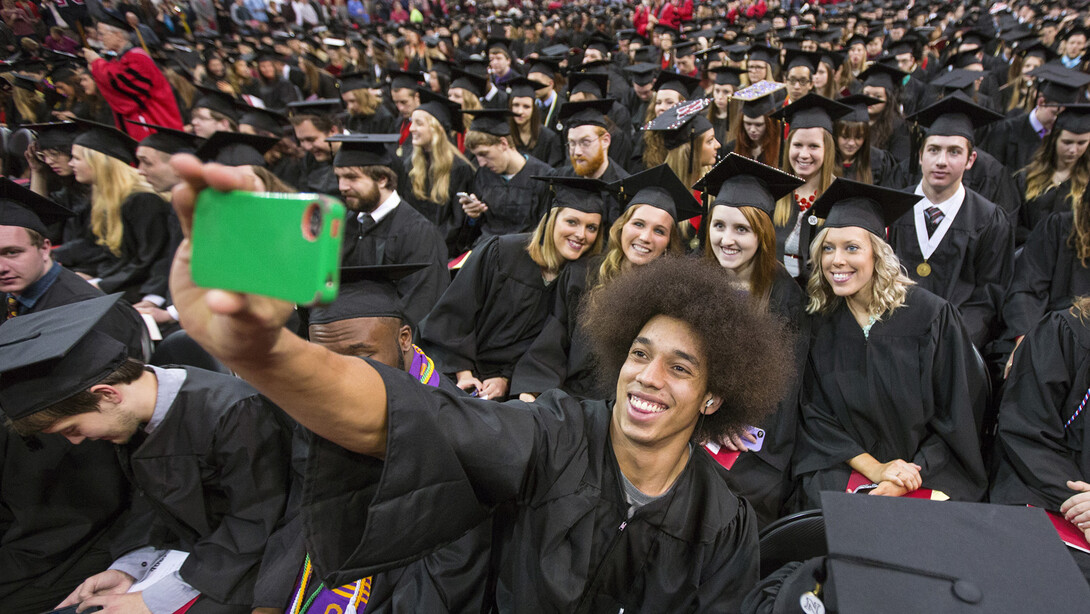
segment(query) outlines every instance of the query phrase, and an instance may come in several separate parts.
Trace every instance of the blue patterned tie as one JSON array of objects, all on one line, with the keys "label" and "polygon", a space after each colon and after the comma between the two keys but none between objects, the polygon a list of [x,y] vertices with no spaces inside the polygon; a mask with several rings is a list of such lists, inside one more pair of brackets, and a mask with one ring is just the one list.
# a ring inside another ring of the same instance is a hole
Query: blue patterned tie
[{"label": "blue patterned tie", "polygon": [[925,223],[929,239],[933,235],[945,217],[945,215],[942,210],[935,206],[925,208]]}]

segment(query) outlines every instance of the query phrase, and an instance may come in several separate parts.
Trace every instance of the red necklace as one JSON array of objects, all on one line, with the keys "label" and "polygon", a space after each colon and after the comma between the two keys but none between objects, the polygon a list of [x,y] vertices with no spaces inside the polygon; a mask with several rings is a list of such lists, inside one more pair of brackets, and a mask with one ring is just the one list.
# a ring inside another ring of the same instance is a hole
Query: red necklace
[{"label": "red necklace", "polygon": [[813,204],[816,199],[816,193],[812,194],[808,197],[800,198],[797,192],[793,194],[794,199],[798,206],[801,213],[809,209]]}]

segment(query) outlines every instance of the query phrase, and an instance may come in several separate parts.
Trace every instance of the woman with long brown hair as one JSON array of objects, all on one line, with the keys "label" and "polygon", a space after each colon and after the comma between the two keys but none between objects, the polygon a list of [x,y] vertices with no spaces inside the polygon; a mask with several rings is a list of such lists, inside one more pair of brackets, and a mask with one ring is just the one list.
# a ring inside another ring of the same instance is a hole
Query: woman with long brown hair
[{"label": "woman with long brown hair", "polygon": [[865,183],[893,188],[899,181],[896,175],[896,162],[890,154],[884,150],[873,147],[871,140],[868,107],[881,101],[862,94],[856,94],[837,100],[853,109],[851,113],[835,122],[834,129],[836,148],[837,175]]},{"label": "woman with long brown hair", "polygon": [[[644,124],[649,123],[677,104],[688,100],[699,86],[699,79],[664,71],[656,80],[653,87],[652,104],[648,105],[648,112]],[[665,162],[668,151],[661,137],[656,131],[643,131],[642,138],[638,141],[633,155],[639,162],[639,168],[651,168]]]},{"label": "woman with long brown hair", "polygon": [[771,93],[741,103],[741,112],[736,114],[731,131],[730,141],[726,144],[725,149],[770,166],[779,166],[782,124],[768,116],[776,109],[776,97]]},{"label": "woman with long brown hair", "polygon": [[1016,50],[1012,57],[1008,71],[1006,84],[1000,89],[1004,112],[1008,113],[1017,112],[1028,112],[1032,111],[1036,103],[1034,79],[1028,74],[1056,57],[1056,53],[1046,46],[1038,42],[1022,49]]},{"label": "woman with long brown hair", "polygon": [[510,120],[511,128],[511,138],[517,150],[524,155],[531,155],[545,162],[554,168],[559,168],[565,161],[564,146],[557,132],[543,125],[540,107],[536,103],[535,91],[545,85],[522,76],[509,81],[510,92],[507,104],[513,115]]},{"label": "woman with long brown hair", "polygon": [[1059,115],[1052,130],[1042,140],[1029,164],[1014,176],[1023,200],[1019,213],[1016,234],[1016,243],[1023,243],[1036,226],[1053,212],[1074,210],[1090,182],[1090,155],[1087,151],[1090,140],[1090,117],[1080,109],[1070,108]]}]

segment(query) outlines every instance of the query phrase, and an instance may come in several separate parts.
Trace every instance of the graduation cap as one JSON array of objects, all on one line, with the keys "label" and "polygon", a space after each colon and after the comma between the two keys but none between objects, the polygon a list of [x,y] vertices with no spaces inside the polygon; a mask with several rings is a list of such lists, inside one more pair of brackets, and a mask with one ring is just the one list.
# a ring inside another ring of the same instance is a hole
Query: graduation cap
[{"label": "graduation cap", "polygon": [[422,103],[416,108],[433,116],[445,130],[450,131],[457,127],[460,132],[462,128],[462,111],[460,105],[424,87],[420,87],[416,89]]},{"label": "graduation cap", "polygon": [[599,31],[595,31],[588,39],[584,49],[589,50],[594,49],[599,51],[604,56],[609,54],[616,45],[615,40]]},{"label": "graduation cap", "polygon": [[154,131],[139,142],[139,146],[146,147],[171,155],[179,153],[194,153],[204,140],[194,134],[148,123],[124,120],[131,124],[148,128]]},{"label": "graduation cap", "polygon": [[507,109],[481,109],[477,110],[466,110],[462,112],[472,115],[472,120],[469,130],[486,133],[495,136],[510,136],[510,130],[509,118],[513,117],[513,113]]},{"label": "graduation cap", "polygon": [[986,71],[970,70],[962,68],[957,68],[948,71],[935,78],[931,81],[931,85],[948,91],[953,90],[961,90],[971,86],[976,80],[986,76]]},{"label": "graduation cap", "polygon": [[291,122],[284,114],[264,108],[250,106],[241,108],[241,115],[238,121],[239,126],[247,125],[259,130],[272,134],[278,137],[282,137],[284,133],[284,127]]},{"label": "graduation cap", "polygon": [[1069,104],[1078,102],[1079,91],[1090,82],[1090,75],[1074,70],[1052,64],[1045,64],[1030,73],[1039,83],[1038,90],[1040,95],[1044,97],[1047,102],[1055,104]]},{"label": "graduation cap", "polygon": [[715,196],[709,209],[719,205],[735,207],[752,206],[764,211],[771,219],[774,213],[776,202],[806,182],[795,176],[747,157],[731,152],[694,185],[693,188]]},{"label": "graduation cap", "polygon": [[47,198],[5,177],[0,177],[0,226],[12,226],[26,228],[45,235],[48,227],[76,214],[75,213]]},{"label": "graduation cap", "polygon": [[811,92],[794,102],[772,113],[770,117],[789,123],[792,131],[796,129],[818,127],[822,128],[831,134],[833,133],[833,122],[849,114],[853,110],[846,105]]},{"label": "graduation cap", "polygon": [[138,144],[134,139],[114,127],[76,117],[75,121],[84,129],[73,141],[73,145],[79,145],[122,161],[127,164],[132,164],[135,160],[135,150]]},{"label": "graduation cap", "polygon": [[716,85],[730,85],[736,88],[741,87],[741,75],[746,74],[745,70],[737,67],[724,65],[713,68],[709,70],[713,75],[713,83]]},{"label": "graduation cap", "polygon": [[958,51],[949,55],[944,65],[953,68],[966,68],[972,65],[983,65],[983,60],[977,56],[981,53],[981,49],[972,49],[964,51]]},{"label": "graduation cap", "polygon": [[813,216],[825,219],[825,227],[839,228],[844,227],[857,227],[862,228],[885,240],[886,228],[911,209],[924,196],[837,177],[826,191],[814,202],[811,211]]},{"label": "graduation cap", "polygon": [[197,87],[201,94],[194,104],[192,109],[203,108],[211,110],[226,116],[237,122],[239,114],[238,103],[237,99],[232,95],[215,88],[197,85]]},{"label": "graduation cap", "polygon": [[751,61],[762,61],[768,63],[773,69],[779,64],[779,50],[773,48],[765,45],[754,45],[750,47],[748,59]]},{"label": "graduation cap", "polygon": [[674,45],[673,51],[676,58],[686,57],[694,55],[697,49],[697,41],[685,41]]},{"label": "graduation cap", "polygon": [[715,45],[701,51],[697,51],[694,55],[701,61],[705,63],[709,63],[713,61],[718,61],[722,58],[718,57],[725,52],[723,48],[717,45]]},{"label": "graduation cap", "polygon": [[680,102],[664,112],[645,126],[644,130],[662,132],[664,144],[669,151],[692,141],[690,140],[714,128],[706,115],[706,109],[712,103],[707,97],[691,101]]},{"label": "graduation cap", "polygon": [[550,208],[571,208],[585,213],[603,215],[606,208],[603,193],[615,194],[615,190],[608,184],[598,179],[587,178],[575,176],[560,176],[556,175],[544,176],[535,175],[531,178],[550,184],[553,194]]},{"label": "graduation cap", "polygon": [[604,98],[608,92],[609,80],[609,75],[604,73],[592,72],[577,72],[570,75],[569,82],[569,98],[572,94],[583,93],[592,95],[596,98]]},{"label": "graduation cap", "polygon": [[309,324],[326,324],[349,319],[383,317],[406,320],[396,286],[397,282],[407,276],[427,268],[427,263],[419,264],[394,264],[348,267],[341,267],[340,272],[340,286],[337,298],[330,304],[310,308]]},{"label": "graduation cap", "polygon": [[286,57],[270,47],[261,47],[257,49],[255,60],[259,62],[266,61],[277,62],[286,64],[290,63],[290,58]]},{"label": "graduation cap", "polygon": [[0,406],[10,419],[18,420],[36,413],[87,389],[99,382],[118,368],[129,356],[126,345],[94,328],[120,298],[121,293],[82,301],[13,318],[0,327]]},{"label": "graduation cap", "polygon": [[668,90],[677,92],[685,99],[692,97],[696,92],[700,85],[701,79],[668,71],[663,71],[658,76],[655,81],[653,88],[656,91]]},{"label": "graduation cap", "polygon": [[453,68],[451,75],[453,79],[449,87],[452,88],[460,88],[468,91],[479,98],[483,97],[488,92],[489,86],[489,82],[487,78],[458,68]]},{"label": "graduation cap", "polygon": [[887,50],[888,55],[895,57],[902,54],[909,53],[916,57],[917,50],[920,46],[921,42],[917,36],[911,32],[903,36],[898,40],[892,43]]},{"label": "graduation cap", "polygon": [[658,63],[661,57],[661,51],[658,47],[651,45],[646,45],[637,49],[632,55],[632,61],[636,63],[647,63],[654,64]]},{"label": "graduation cap", "polygon": [[855,94],[840,98],[837,101],[852,108],[852,112],[840,118],[840,121],[861,122],[869,122],[869,116],[868,107],[883,102],[881,99],[861,94]]},{"label": "graduation cap", "polygon": [[1044,510],[1030,507],[875,496],[827,492],[820,494],[828,547],[826,593],[834,602],[825,604],[840,614],[858,614],[879,610],[886,614],[930,612],[1009,614],[1028,612],[1082,612],[1090,601],[1090,589]]},{"label": "graduation cap", "polygon": [[31,124],[24,124],[22,127],[33,131],[37,137],[38,148],[43,151],[48,150],[69,151],[77,133],[84,128],[79,123],[72,121]]},{"label": "graduation cap", "polygon": [[858,76],[865,86],[876,87],[880,87],[889,92],[900,90],[907,73],[885,64],[875,62],[871,64],[867,69],[861,72]]},{"label": "graduation cap", "polygon": [[1039,57],[1044,63],[1048,63],[1058,58],[1059,54],[1049,47],[1043,44],[1040,40],[1035,39],[1023,45],[1021,43],[1015,47],[1014,53],[1023,57]]},{"label": "graduation cap", "polygon": [[675,222],[687,220],[702,213],[702,207],[689,189],[665,163],[652,168],[632,175],[612,184],[612,188],[617,191],[619,201],[626,209],[642,205],[649,205],[662,210],[671,215]]},{"label": "graduation cap", "polygon": [[348,92],[360,89],[376,89],[381,86],[376,80],[373,73],[363,72],[353,72],[340,75],[340,88],[341,92]]},{"label": "graduation cap", "polygon": [[498,51],[503,53],[510,58],[511,54],[510,49],[511,39],[501,36],[490,36],[487,40],[487,51],[489,52]]},{"label": "graduation cap", "polygon": [[98,23],[102,23],[129,32],[133,32],[134,28],[128,23],[123,14],[112,10],[100,7],[100,10],[91,15]]},{"label": "graduation cap", "polygon": [[785,63],[787,70],[800,66],[804,66],[808,68],[811,74],[816,74],[821,58],[821,53],[804,51],[796,49],[787,49]]},{"label": "graduation cap", "polygon": [[523,97],[536,98],[536,90],[547,87],[548,85],[535,80],[519,76],[507,82],[509,89],[509,98]]},{"label": "graduation cap", "polygon": [[1083,134],[1090,133],[1090,104],[1073,104],[1065,106],[1064,110],[1058,117],[1055,124],[1055,128],[1065,130],[1075,134]]},{"label": "graduation cap", "polygon": [[622,70],[630,75],[634,84],[643,86],[652,83],[655,79],[656,73],[660,68],[654,64],[645,62],[641,62],[626,67]]},{"label": "graduation cap", "polygon": [[825,64],[829,67],[829,73],[832,74],[839,70],[846,60],[846,56],[844,53],[833,51],[824,50],[820,52],[821,54],[821,62]]},{"label": "graduation cap", "polygon": [[288,112],[291,116],[312,115],[316,116],[333,115],[342,112],[344,108],[342,99],[338,98],[330,98],[328,99],[322,99],[299,101],[287,103]]},{"label": "graduation cap", "polygon": [[414,89],[424,80],[420,73],[409,72],[397,70],[391,70],[386,73],[390,78],[390,89]]},{"label": "graduation cap", "polygon": [[559,121],[563,122],[566,128],[572,128],[584,125],[592,125],[607,128],[606,116],[612,108],[614,100],[609,98],[595,100],[587,100],[576,102],[566,102],[560,108],[558,114]]},{"label": "graduation cap", "polygon": [[246,165],[265,166],[264,153],[270,149],[279,142],[279,138],[246,133],[217,131],[210,137],[196,150],[195,155],[204,162],[214,162],[230,166],[242,166]]},{"label": "graduation cap", "polygon": [[[533,60],[527,73],[527,75],[538,73],[546,75],[551,79],[555,79],[556,75],[559,71],[560,60],[552,57],[540,56]],[[564,48],[565,53],[568,50]]]},{"label": "graduation cap", "polygon": [[976,104],[962,92],[958,91],[911,115],[905,119],[927,127],[926,136],[961,136],[966,138],[972,145],[975,141],[975,129],[1001,119],[1002,115]]}]

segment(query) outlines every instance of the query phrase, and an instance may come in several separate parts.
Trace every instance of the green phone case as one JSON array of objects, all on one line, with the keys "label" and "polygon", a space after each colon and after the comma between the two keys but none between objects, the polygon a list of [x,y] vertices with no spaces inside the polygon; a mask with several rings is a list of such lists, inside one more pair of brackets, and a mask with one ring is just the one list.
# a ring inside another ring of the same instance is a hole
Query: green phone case
[{"label": "green phone case", "polygon": [[336,297],[339,285],[339,261],[346,207],[336,198],[315,194],[260,193],[236,191],[225,193],[206,188],[198,197],[194,214],[192,234],[192,275],[195,283],[201,286],[274,297],[305,305],[330,302]]}]

